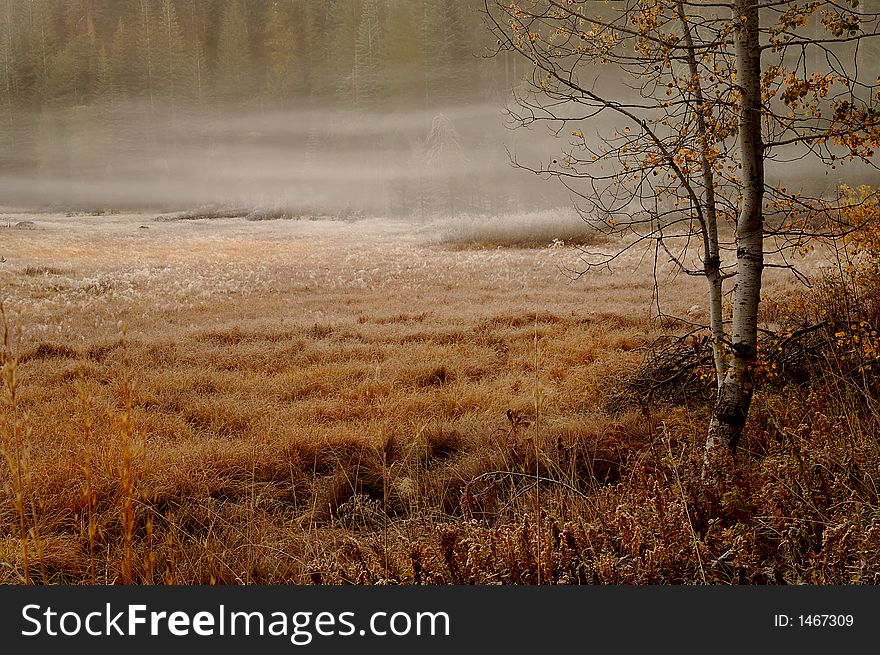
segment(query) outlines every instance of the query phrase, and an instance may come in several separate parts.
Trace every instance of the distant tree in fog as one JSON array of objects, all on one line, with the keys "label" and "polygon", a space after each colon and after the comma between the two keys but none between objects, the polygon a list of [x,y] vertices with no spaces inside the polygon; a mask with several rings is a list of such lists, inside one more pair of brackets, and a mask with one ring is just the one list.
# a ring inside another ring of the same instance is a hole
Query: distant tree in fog
[{"label": "distant tree in fog", "polygon": [[6,125],[5,135],[11,141],[10,145],[14,145],[16,119],[15,99],[17,82],[14,75],[16,54],[15,41],[15,30],[11,13],[7,4],[7,10],[0,20],[0,60],[3,64],[3,73],[0,82],[0,98],[2,98],[2,120]]},{"label": "distant tree in fog", "polygon": [[372,110],[376,108],[379,102],[381,93],[380,83],[381,69],[381,62],[380,58],[382,39],[378,9],[376,0],[364,0],[361,11],[360,19],[355,40],[354,59],[352,70],[352,77],[353,101],[355,106],[361,109]]},{"label": "distant tree in fog", "polygon": [[460,209],[464,194],[462,172],[466,163],[460,141],[460,137],[452,122],[446,115],[441,113],[433,118],[430,131],[424,145],[424,161],[428,174],[428,182],[432,188],[431,196],[437,209],[442,209],[444,214],[454,216]]},{"label": "distant tree in fog", "polygon": [[[856,0],[839,3],[828,0],[728,0],[714,3],[689,0],[624,0],[603,3],[590,0],[485,0],[501,50],[519,53],[532,67],[531,94],[522,94],[512,117],[523,126],[547,121],[567,136],[567,146],[551,163],[529,167],[536,172],[559,180],[578,197],[585,217],[600,229],[635,234],[635,243],[652,242],[658,257],[668,258],[686,273],[706,279],[717,394],[707,435],[706,462],[709,474],[723,467],[737,445],[752,402],[762,275],[767,266],[790,266],[790,256],[819,239],[836,240],[853,228],[845,222],[850,197],[770,184],[764,163],[815,159],[833,168],[851,159],[873,164],[880,140],[877,65],[866,71],[860,55],[878,33],[878,14],[859,8]],[[610,119],[617,126],[600,135],[593,127],[594,119]],[[725,316],[724,297],[734,283],[731,315]],[[688,260],[691,244],[698,245],[699,263],[695,266]],[[605,264],[619,252],[584,264]],[[767,254],[778,254],[783,263],[769,263]]]},{"label": "distant tree in fog", "polygon": [[273,2],[271,7],[266,28],[267,68],[267,87],[271,96],[278,98],[290,98],[293,92],[297,66],[301,65],[297,60],[297,51],[298,31],[300,25],[294,12],[294,3],[287,3]]},{"label": "distant tree in fog", "polygon": [[218,98],[227,100],[242,97],[242,95],[254,91],[254,67],[251,53],[248,26],[244,6],[240,0],[231,0],[226,5],[222,17],[218,36],[217,61],[215,76],[215,87]]},{"label": "distant tree in fog", "polygon": [[177,12],[172,0],[162,0],[160,13],[158,19],[156,57],[156,69],[155,73],[157,93],[164,99],[164,106],[169,118],[169,122],[173,125],[182,105],[192,99],[194,94],[194,79],[189,52],[184,39]]},{"label": "distant tree in fog", "polygon": [[144,86],[142,70],[143,60],[139,47],[139,39],[135,21],[127,22],[125,18],[119,17],[111,42],[109,67],[113,91],[134,97],[140,94]]},{"label": "distant tree in fog", "polygon": [[409,95],[420,99],[424,90],[425,70],[425,61],[423,55],[422,35],[420,30],[422,11],[422,5],[416,2],[398,2],[385,14],[381,47],[382,74],[386,90],[391,98],[405,98]]}]

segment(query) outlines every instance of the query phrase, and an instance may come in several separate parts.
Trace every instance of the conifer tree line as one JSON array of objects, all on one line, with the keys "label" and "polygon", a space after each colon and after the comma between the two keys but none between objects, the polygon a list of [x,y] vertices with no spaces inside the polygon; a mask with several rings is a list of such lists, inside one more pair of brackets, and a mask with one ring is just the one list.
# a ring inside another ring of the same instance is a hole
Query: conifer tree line
[{"label": "conifer tree line", "polygon": [[489,37],[478,14],[482,3],[472,0],[445,3],[411,0],[0,0],[0,54],[3,66],[3,97],[5,105],[46,104],[53,107],[83,105],[121,95],[186,102],[213,100],[250,101],[256,100],[341,101],[380,108],[383,103],[411,101],[439,104],[473,96],[499,82],[494,63],[478,56]]},{"label": "conifer tree line", "polygon": [[[74,142],[89,124],[100,126],[103,139],[122,148],[126,138],[160,153],[180,120],[211,107],[339,107],[366,113],[409,107],[437,114],[444,105],[500,98],[513,84],[516,63],[480,56],[493,41],[480,16],[481,0],[446,2],[415,0],[0,0],[0,171],[83,172],[99,166],[100,143],[79,149]],[[58,146],[78,159],[75,163],[57,155]],[[141,139],[130,138],[133,123],[140,132]]]}]

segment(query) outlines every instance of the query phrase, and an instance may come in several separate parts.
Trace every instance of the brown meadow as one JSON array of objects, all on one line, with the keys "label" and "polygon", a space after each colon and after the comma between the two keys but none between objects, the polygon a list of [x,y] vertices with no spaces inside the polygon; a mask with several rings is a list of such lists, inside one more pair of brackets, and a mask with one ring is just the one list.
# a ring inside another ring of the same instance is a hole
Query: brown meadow
[{"label": "brown meadow", "polygon": [[[37,230],[2,230],[0,276],[7,324],[2,431],[4,492],[0,500],[0,581],[7,583],[565,583],[836,582],[879,581],[875,413],[809,389],[788,389],[766,396],[749,429],[735,485],[723,497],[707,492],[698,482],[706,407],[673,407],[634,401],[612,412],[607,402],[644,360],[649,344],[684,327],[655,317],[653,256],[634,249],[610,269],[579,276],[581,252],[541,231],[514,235],[515,248],[477,230],[377,221],[151,221],[152,216],[29,216]],[[703,285],[661,267],[663,312],[700,321]],[[802,295],[792,281],[768,274],[767,297]],[[547,219],[540,216],[511,218],[518,227]]]}]

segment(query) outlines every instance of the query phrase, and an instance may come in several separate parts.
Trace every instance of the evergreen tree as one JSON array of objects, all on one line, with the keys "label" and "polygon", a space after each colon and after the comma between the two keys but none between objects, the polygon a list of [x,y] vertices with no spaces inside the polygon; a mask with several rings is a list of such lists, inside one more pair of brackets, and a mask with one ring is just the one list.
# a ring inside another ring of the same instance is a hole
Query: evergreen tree
[{"label": "evergreen tree", "polygon": [[9,150],[15,150],[16,114],[15,106],[18,93],[18,87],[15,73],[16,71],[15,33],[10,2],[6,1],[0,25],[0,66],[2,66],[2,79],[0,79],[0,99],[2,106],[3,117],[0,121],[0,142]]},{"label": "evergreen tree", "polygon": [[173,0],[163,0],[159,17],[158,40],[155,59],[156,66],[155,71],[156,89],[159,96],[163,99],[172,120],[182,104],[193,97],[194,86],[187,47],[182,34]]},{"label": "evergreen tree", "polygon": [[124,18],[120,17],[113,36],[110,54],[110,74],[113,88],[120,94],[131,96],[139,95],[143,88],[143,82],[142,59],[138,50],[136,36],[133,29],[129,27]]},{"label": "evergreen tree", "polygon": [[444,114],[440,113],[433,118],[431,128],[422,150],[426,167],[432,187],[430,194],[436,209],[448,215],[454,216],[461,208],[456,198],[462,194],[462,179],[458,179],[462,174],[466,160],[463,153],[459,134],[451,120]]},{"label": "evergreen tree", "polygon": [[362,110],[374,110],[378,106],[381,95],[380,82],[381,62],[380,58],[381,44],[381,35],[379,15],[376,0],[364,0],[362,7],[355,43],[352,77],[353,102],[355,107]]},{"label": "evergreen tree", "polygon": [[47,4],[50,0],[29,0],[28,25],[25,35],[25,49],[27,60],[26,73],[24,83],[29,89],[30,95],[36,99],[42,96],[49,74],[52,54],[55,49],[54,31],[50,27],[50,11]]},{"label": "evergreen tree", "polygon": [[105,48],[102,45],[99,50],[95,93],[96,98],[105,104],[114,102],[118,97],[118,95],[113,78],[113,74],[110,59]]},{"label": "evergreen tree", "polygon": [[266,30],[267,64],[267,86],[270,96],[280,99],[288,99],[293,95],[297,63],[297,24],[293,2],[280,2],[276,0],[272,5]]},{"label": "evergreen tree", "polygon": [[45,91],[46,102],[57,108],[72,107],[83,105],[93,100],[98,78],[98,51],[96,38],[91,21],[85,21],[84,30],[70,35],[64,47],[53,57]]},{"label": "evergreen tree", "polygon": [[326,89],[334,89],[333,85],[328,85],[328,76],[326,70],[327,56],[329,49],[326,36],[329,31],[329,23],[325,1],[320,0],[302,0],[299,4],[300,8],[297,49],[299,65],[298,88],[299,96],[303,103],[316,101],[320,98],[327,96]]},{"label": "evergreen tree", "polygon": [[201,105],[205,97],[205,91],[207,86],[208,72],[207,57],[205,43],[205,20],[204,11],[206,3],[199,0],[189,0],[187,15],[187,41],[189,53],[192,90],[191,96],[196,105]]},{"label": "evergreen tree", "polygon": [[350,71],[350,64],[341,64],[343,58],[337,50],[337,45],[344,46],[352,44],[343,42],[338,44],[337,35],[350,14],[354,3],[341,0],[302,0],[301,29],[298,30],[299,42],[298,50],[302,63],[302,96],[316,102],[332,100],[338,91],[343,73],[347,75]]},{"label": "evergreen tree", "polygon": [[231,100],[247,98],[254,89],[254,67],[249,41],[249,35],[246,17],[241,0],[231,0],[227,5],[221,20],[217,46],[216,91],[217,97],[222,100]]},{"label": "evergreen tree", "polygon": [[335,87],[335,99],[344,107],[351,108],[355,106],[357,94],[355,82],[356,78],[355,63],[355,44],[360,18],[360,8],[358,4],[349,0],[329,0],[327,7],[328,16],[336,18],[331,21],[327,37],[327,73],[331,82]]},{"label": "evergreen tree", "polygon": [[143,61],[145,93],[149,100],[149,110],[151,119],[156,107],[157,55],[158,45],[155,30],[154,14],[152,5],[149,0],[139,0],[139,48]]},{"label": "evergreen tree", "polygon": [[472,2],[450,3],[439,3],[423,0],[423,19],[421,33],[426,75],[425,106],[431,110],[466,100],[471,92],[477,91],[476,77],[472,74],[477,67],[477,56],[480,51],[480,46],[469,26],[471,22],[479,22],[479,16]]},{"label": "evergreen tree", "polygon": [[426,111],[434,109],[445,104],[447,100],[447,91],[449,87],[449,73],[452,68],[452,51],[453,45],[444,20],[444,8],[429,0],[423,0],[423,14],[421,28],[422,55],[425,73],[424,104]]},{"label": "evergreen tree", "polygon": [[421,6],[408,0],[394,0],[387,10],[382,44],[383,80],[388,96],[395,99],[397,104],[404,100],[418,100],[424,96],[425,80],[425,72],[420,30],[420,14]]}]

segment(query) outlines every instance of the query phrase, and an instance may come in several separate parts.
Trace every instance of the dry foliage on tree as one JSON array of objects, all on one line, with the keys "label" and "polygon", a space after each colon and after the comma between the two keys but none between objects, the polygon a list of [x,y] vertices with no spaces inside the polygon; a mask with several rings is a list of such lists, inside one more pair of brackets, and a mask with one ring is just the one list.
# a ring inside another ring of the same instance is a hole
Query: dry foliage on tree
[{"label": "dry foliage on tree", "polygon": [[[529,170],[560,180],[577,197],[585,219],[608,231],[634,233],[631,247],[647,241],[654,245],[655,258],[669,258],[686,274],[706,277],[710,339],[717,393],[706,445],[706,464],[714,470],[735,451],[752,401],[758,346],[758,322],[762,276],[768,266],[783,266],[797,273],[794,257],[820,240],[838,241],[855,229],[844,209],[852,204],[849,197],[771,184],[764,164],[815,158],[831,167],[853,160],[872,163],[880,137],[876,70],[869,74],[872,62],[864,56],[878,30],[878,14],[862,10],[856,3],[739,0],[707,3],[678,0],[631,0],[603,3],[586,0],[536,0],[487,3],[486,9],[498,37],[498,49],[517,52],[533,64],[530,92],[521,94],[510,118],[521,126],[546,122],[568,138],[561,156]],[[584,268],[610,263],[618,255],[586,253]],[[612,115],[616,127],[597,135],[593,121]],[[730,313],[725,312],[725,294],[733,293]]]}]

